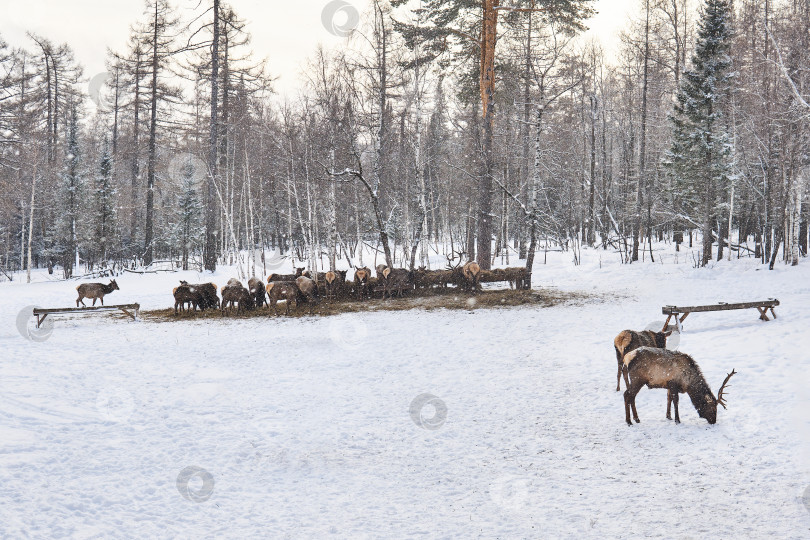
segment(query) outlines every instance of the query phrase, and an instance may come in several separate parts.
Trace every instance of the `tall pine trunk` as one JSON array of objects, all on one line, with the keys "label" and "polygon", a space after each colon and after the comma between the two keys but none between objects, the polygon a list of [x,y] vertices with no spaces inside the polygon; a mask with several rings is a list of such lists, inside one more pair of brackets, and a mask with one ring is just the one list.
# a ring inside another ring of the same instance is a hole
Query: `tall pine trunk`
[{"label": "tall pine trunk", "polygon": [[205,201],[205,240],[203,258],[204,269],[212,272],[216,270],[217,254],[217,237],[216,222],[219,211],[217,206],[216,185],[218,174],[217,149],[218,133],[218,117],[217,110],[218,106],[219,48],[219,10],[220,0],[214,0],[214,10],[213,36],[211,54],[212,61],[211,72],[211,93],[208,164],[209,171]]}]

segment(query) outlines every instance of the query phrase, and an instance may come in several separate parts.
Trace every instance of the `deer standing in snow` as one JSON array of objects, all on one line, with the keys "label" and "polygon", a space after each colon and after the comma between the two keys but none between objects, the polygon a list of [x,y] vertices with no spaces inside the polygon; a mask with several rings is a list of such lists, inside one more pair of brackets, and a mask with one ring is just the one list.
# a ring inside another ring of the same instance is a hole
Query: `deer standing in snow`
[{"label": "deer standing in snow", "polygon": [[75,288],[78,292],[79,296],[75,303],[78,308],[81,301],[82,306],[86,307],[83,301],[84,298],[91,299],[93,300],[93,306],[95,306],[96,299],[100,300],[102,306],[104,305],[103,300],[104,296],[116,290],[120,290],[115,280],[112,280],[107,286],[102,283],[89,283],[81,284]]},{"label": "deer standing in snow", "polygon": [[718,404],[726,408],[724,397],[724,390],[729,380],[736,373],[735,369],[727,375],[715,397],[697,364],[691,356],[680,352],[650,347],[640,347],[624,356],[624,362],[628,369],[630,384],[624,395],[626,421],[631,427],[631,409],[636,423],[640,422],[635,405],[635,397],[643,386],[650,388],[666,388],[668,392],[668,411],[670,403],[674,404],[676,424],[680,422],[678,405],[679,401],[679,393],[687,393],[701,418],[705,418],[711,425],[716,423]]}]

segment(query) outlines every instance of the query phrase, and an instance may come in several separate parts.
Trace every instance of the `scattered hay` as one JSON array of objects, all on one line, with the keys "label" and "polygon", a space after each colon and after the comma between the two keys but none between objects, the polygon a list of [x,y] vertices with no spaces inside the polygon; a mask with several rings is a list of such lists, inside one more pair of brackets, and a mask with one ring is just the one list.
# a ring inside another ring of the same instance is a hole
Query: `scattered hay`
[{"label": "scattered hay", "polygon": [[[547,308],[562,304],[580,305],[584,303],[604,300],[598,296],[580,292],[564,292],[553,289],[527,290],[485,290],[474,294],[452,290],[428,290],[410,291],[402,298],[364,300],[342,299],[330,303],[324,300],[315,308],[315,316],[326,316],[357,312],[422,310],[429,311],[444,309],[451,310],[470,310],[486,308],[505,308],[521,306],[532,306]],[[235,309],[224,317],[219,310],[212,310],[174,313],[174,308],[159,310],[141,310],[140,315],[143,320],[161,322],[172,322],[188,320],[200,320],[245,319],[257,317],[274,317],[273,309],[266,307],[237,314]],[[295,308],[291,308],[290,317],[309,316],[309,305],[302,304]],[[279,317],[285,317],[283,303],[279,303],[278,308]]]}]

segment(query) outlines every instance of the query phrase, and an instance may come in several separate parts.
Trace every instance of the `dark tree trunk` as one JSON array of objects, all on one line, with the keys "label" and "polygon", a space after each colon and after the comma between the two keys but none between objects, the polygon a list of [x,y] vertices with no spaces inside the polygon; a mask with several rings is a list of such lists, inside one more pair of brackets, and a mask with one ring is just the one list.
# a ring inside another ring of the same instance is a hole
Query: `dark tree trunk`
[{"label": "dark tree trunk", "polygon": [[483,129],[483,155],[479,187],[477,255],[477,261],[482,269],[489,269],[491,265],[492,223],[492,191],[494,168],[493,145],[493,129],[495,113],[494,95],[495,81],[495,51],[497,32],[497,25],[499,0],[483,0],[483,20],[481,34],[480,90],[481,94]]},{"label": "dark tree trunk", "polygon": [[154,25],[152,37],[153,41],[152,60],[152,69],[150,125],[148,151],[147,190],[144,247],[144,264],[149,265],[153,261],[154,249],[153,234],[154,214],[154,192],[156,157],[156,134],[158,83],[157,79],[159,66],[158,51],[159,16],[159,6],[155,2]]},{"label": "dark tree trunk", "polygon": [[214,15],[212,49],[211,96],[209,147],[208,164],[209,170],[206,195],[205,222],[205,241],[203,257],[204,269],[212,272],[216,270],[217,252],[217,237],[216,222],[218,211],[216,188],[218,165],[217,160],[218,124],[217,109],[218,103],[219,35],[219,0],[214,0]]}]

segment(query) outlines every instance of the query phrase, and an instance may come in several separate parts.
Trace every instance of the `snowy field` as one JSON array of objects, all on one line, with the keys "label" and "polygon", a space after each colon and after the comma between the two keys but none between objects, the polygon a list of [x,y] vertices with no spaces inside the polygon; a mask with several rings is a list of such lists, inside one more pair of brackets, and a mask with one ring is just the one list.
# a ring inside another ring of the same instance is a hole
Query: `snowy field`
[{"label": "snowy field", "polygon": [[[77,282],[51,282],[41,273],[36,284],[0,283],[0,538],[581,538],[810,538],[810,432],[810,261],[770,272],[751,260],[715,263],[711,269],[694,269],[685,254],[667,253],[664,263],[621,265],[616,254],[583,250],[584,264],[574,267],[570,253],[539,254],[534,286],[595,294],[595,299],[553,307],[360,313],[341,316],[158,323],[128,321],[105,315],[56,318],[51,337],[38,343],[20,335],[15,317],[26,305],[71,306]],[[755,309],[689,316],[676,348],[695,356],[714,392],[732,367],[738,371],[716,425],[710,426],[683,395],[680,426],[665,419],[666,391],[642,389],[637,399],[641,424],[625,425],[622,395],[616,391],[616,363],[612,341],[617,332],[663,322],[660,306],[755,300],[778,297],[777,321],[761,322]],[[122,276],[107,303],[139,302],[146,309],[172,306],[171,288],[183,277],[201,280],[191,272],[178,275]],[[224,268],[212,279],[221,285],[235,273]]]}]

